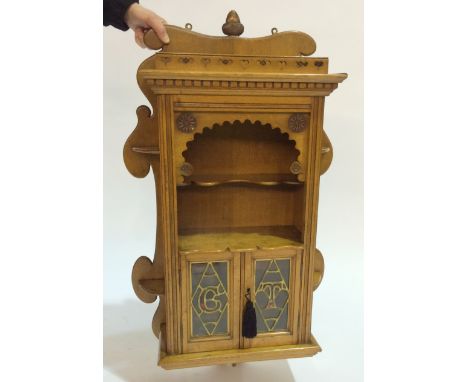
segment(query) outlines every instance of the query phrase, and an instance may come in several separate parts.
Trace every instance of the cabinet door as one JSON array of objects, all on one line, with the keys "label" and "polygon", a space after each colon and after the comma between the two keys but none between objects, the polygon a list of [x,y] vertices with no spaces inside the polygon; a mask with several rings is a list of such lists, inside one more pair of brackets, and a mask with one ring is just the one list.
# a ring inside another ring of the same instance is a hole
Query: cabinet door
[{"label": "cabinet door", "polygon": [[245,289],[250,288],[251,297],[256,311],[257,323],[257,336],[252,339],[244,339],[244,347],[270,346],[297,343],[298,329],[299,274],[302,249],[278,249],[276,250],[262,250],[246,253],[245,276]]},{"label": "cabinet door", "polygon": [[231,252],[224,253],[202,253],[182,255],[181,272],[182,281],[181,285],[183,324],[183,353],[239,348],[239,290],[240,284],[239,253]]}]

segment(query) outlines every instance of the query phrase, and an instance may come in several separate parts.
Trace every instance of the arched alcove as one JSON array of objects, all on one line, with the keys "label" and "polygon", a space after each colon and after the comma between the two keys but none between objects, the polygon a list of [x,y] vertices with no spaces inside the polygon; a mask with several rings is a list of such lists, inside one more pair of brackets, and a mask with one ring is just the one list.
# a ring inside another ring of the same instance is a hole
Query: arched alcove
[{"label": "arched alcove", "polygon": [[[243,122],[237,120],[206,127],[187,142],[186,149],[182,154],[185,160],[184,181],[177,188],[177,202],[179,234],[185,237],[184,242],[188,242],[185,235],[204,234],[210,235],[226,232],[246,233],[236,238],[246,242],[259,239],[251,234],[268,235],[302,242],[304,222],[304,183],[298,180],[298,174],[301,167],[297,160],[300,154],[295,141],[290,139],[289,134],[259,121],[252,122],[248,119]],[[207,236],[202,236],[199,240],[205,240]],[[209,236],[212,241],[214,236]]]},{"label": "arched alcove", "polygon": [[194,139],[187,143],[187,148],[183,153],[184,158],[191,168],[189,173],[184,176],[186,182],[201,180],[214,181],[222,179],[226,181],[235,180],[250,180],[254,182],[269,181],[297,181],[297,172],[291,171],[291,166],[297,159],[300,153],[295,146],[296,142],[289,139],[289,135],[278,128],[274,128],[269,124],[263,124],[259,121],[252,122],[248,120],[242,122],[237,120],[231,123],[214,124],[211,128],[205,127],[202,132],[194,135]]}]

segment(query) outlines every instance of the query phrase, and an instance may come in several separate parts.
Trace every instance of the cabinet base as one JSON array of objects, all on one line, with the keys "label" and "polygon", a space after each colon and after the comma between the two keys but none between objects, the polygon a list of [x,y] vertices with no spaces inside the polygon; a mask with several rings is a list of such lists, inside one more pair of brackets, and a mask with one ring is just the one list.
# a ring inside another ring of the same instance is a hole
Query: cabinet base
[{"label": "cabinet base", "polygon": [[174,355],[168,355],[160,348],[160,357],[158,365],[167,370],[174,369],[223,364],[232,364],[246,362],[269,360],[282,359],[289,358],[310,357],[321,351],[321,348],[313,336],[311,334],[309,343],[305,344],[285,345],[270,347],[265,347],[242,349],[235,349],[216,351],[193,353]]}]

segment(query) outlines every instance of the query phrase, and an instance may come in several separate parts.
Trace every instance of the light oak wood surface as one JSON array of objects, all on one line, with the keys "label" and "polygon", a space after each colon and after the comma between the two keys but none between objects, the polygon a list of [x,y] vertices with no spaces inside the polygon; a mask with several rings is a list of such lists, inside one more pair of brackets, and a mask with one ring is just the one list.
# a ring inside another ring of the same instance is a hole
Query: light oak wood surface
[{"label": "light oak wood surface", "polygon": [[[312,300],[324,276],[324,256],[316,247],[318,201],[320,177],[329,169],[333,156],[333,146],[323,129],[324,101],[348,75],[343,73],[329,74],[329,59],[322,57],[307,57],[315,52],[316,42],[305,33],[272,30],[272,35],[255,38],[239,37],[244,28],[238,15],[232,10],[222,28],[226,36],[209,36],[193,31],[191,27],[166,26],[171,42],[165,46],[151,30],[145,34],[145,44],[157,52],[142,62],[137,73],[137,83],[151,105],[137,107],[137,125],[125,143],[123,154],[126,167],[133,176],[143,178],[152,170],[156,187],[157,221],[156,246],[153,261],[145,256],[138,258],[132,270],[132,282],[135,293],[144,302],[151,303],[159,299],[159,305],[152,322],[153,331],[160,341],[159,365],[167,369],[296,357],[311,356],[322,350],[311,334]],[[242,337],[242,321],[247,295],[257,309],[257,319],[265,319],[265,328],[252,339]],[[265,273],[258,268],[268,263]],[[192,273],[203,268],[202,274]],[[277,310],[279,315],[270,317]]]}]

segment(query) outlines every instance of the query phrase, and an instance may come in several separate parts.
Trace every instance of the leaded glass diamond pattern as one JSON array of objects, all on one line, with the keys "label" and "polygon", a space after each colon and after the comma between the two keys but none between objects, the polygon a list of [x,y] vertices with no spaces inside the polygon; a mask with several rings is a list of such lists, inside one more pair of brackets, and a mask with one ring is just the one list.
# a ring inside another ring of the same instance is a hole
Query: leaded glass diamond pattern
[{"label": "leaded glass diamond pattern", "polygon": [[257,329],[259,333],[266,332],[283,331],[288,329],[289,284],[290,264],[290,259],[273,259],[271,260],[259,260],[255,261],[255,305],[257,317]]},{"label": "leaded glass diamond pattern", "polygon": [[227,324],[228,320],[228,307],[227,276],[228,262],[219,262],[191,263],[191,270],[192,322],[192,337],[205,336],[226,335],[228,332]]}]

